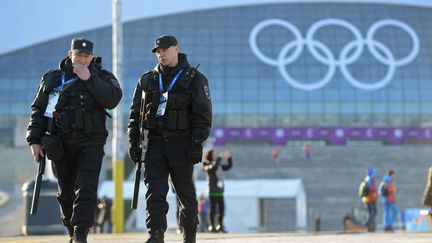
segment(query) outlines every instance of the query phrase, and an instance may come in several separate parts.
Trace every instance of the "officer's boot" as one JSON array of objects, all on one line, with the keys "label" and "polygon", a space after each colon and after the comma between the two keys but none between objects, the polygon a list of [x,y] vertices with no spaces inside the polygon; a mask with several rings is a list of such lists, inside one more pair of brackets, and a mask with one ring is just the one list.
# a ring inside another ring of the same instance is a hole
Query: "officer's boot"
[{"label": "officer's boot", "polygon": [[164,243],[164,230],[160,229],[154,229],[156,230],[151,230],[147,233],[149,233],[149,237],[145,243]]},{"label": "officer's boot", "polygon": [[89,230],[88,228],[83,228],[78,226],[74,226],[73,243],[87,243],[87,237]]},{"label": "officer's boot", "polygon": [[184,228],[183,237],[183,243],[196,243],[196,238],[197,228],[196,226],[194,227]]}]

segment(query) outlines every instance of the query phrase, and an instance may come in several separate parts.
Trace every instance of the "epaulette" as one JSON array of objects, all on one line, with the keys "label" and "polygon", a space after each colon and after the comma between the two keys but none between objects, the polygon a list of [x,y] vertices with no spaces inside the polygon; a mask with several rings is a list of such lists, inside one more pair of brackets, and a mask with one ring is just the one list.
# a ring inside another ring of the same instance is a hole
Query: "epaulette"
[{"label": "epaulette", "polygon": [[198,72],[198,70],[196,68],[192,67],[188,67],[185,71],[185,73],[180,83],[184,88],[188,88],[192,82],[195,76]]},{"label": "epaulette", "polygon": [[151,70],[145,73],[140,76],[140,79],[142,79],[147,75],[153,73],[153,70]]},{"label": "epaulette", "polygon": [[109,76],[113,76],[115,75],[111,72],[105,69],[101,69],[100,74],[106,75]]},{"label": "epaulette", "polygon": [[42,79],[48,78],[50,74],[51,75],[52,75],[58,71],[60,70],[58,69],[52,69],[48,71],[42,76]]},{"label": "epaulette", "polygon": [[148,87],[149,83],[150,80],[155,79],[157,73],[153,70],[151,70],[145,73],[140,76],[139,81],[141,85],[141,87],[146,88]]}]

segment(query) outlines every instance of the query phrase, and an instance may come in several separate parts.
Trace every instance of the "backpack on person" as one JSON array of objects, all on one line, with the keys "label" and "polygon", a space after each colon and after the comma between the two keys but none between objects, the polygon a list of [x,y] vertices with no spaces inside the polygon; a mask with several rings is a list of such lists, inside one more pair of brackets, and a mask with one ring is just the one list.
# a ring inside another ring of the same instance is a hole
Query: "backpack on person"
[{"label": "backpack on person", "polygon": [[382,183],[380,189],[381,195],[385,197],[386,197],[390,194],[389,193],[388,187],[386,183]]},{"label": "backpack on person", "polygon": [[368,181],[365,180],[361,182],[359,186],[358,193],[359,197],[367,197],[369,193]]}]

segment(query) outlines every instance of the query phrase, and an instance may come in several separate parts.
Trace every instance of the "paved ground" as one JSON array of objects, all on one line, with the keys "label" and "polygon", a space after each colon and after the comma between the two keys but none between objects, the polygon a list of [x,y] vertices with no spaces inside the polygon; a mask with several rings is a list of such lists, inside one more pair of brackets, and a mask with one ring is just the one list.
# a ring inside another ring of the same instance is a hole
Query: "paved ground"
[{"label": "paved ground", "polygon": [[[4,201],[6,202],[0,206],[0,236],[12,235],[16,235],[20,234],[21,230],[21,226],[23,225],[24,221],[24,217],[21,197],[18,193],[20,192],[8,191],[7,193],[8,201]],[[0,242],[2,242],[1,238]]]},{"label": "paved ground", "polygon": [[[407,233],[399,232],[397,233],[378,233],[370,234],[366,233],[358,234],[342,234],[332,233],[318,234],[296,233],[276,233],[238,234],[210,234],[206,233],[198,235],[197,243],[264,243],[268,242],[275,243],[360,243],[382,243],[386,242],[393,243],[432,243],[432,233]],[[146,234],[142,233],[128,233],[115,235],[108,234],[94,235],[90,235],[88,239],[90,243],[104,243],[108,242],[125,243],[140,243],[145,241]],[[0,237],[0,242],[9,243],[29,243],[66,242],[66,236],[17,236],[15,237]],[[181,242],[180,236],[173,233],[166,234],[166,243]]]},{"label": "paved ground", "polygon": [[[337,232],[319,233],[318,234],[308,233],[265,233],[243,234],[238,233],[216,234],[202,233],[198,234],[198,243],[268,243],[266,242],[276,243],[364,243],[432,243],[432,232],[428,233],[407,233],[403,232],[389,233],[378,232],[374,234],[365,233],[349,234],[342,234]],[[10,191],[9,194],[11,196],[9,202],[0,207],[0,243],[57,243],[68,242],[65,235],[24,236],[20,236],[20,228],[23,224],[22,201],[19,192]],[[123,243],[143,243],[146,238],[146,233],[128,233],[124,234],[100,234],[96,235],[90,234],[89,239],[89,243],[104,243],[108,242]],[[174,233],[167,233],[165,243],[181,242],[181,236]]]}]

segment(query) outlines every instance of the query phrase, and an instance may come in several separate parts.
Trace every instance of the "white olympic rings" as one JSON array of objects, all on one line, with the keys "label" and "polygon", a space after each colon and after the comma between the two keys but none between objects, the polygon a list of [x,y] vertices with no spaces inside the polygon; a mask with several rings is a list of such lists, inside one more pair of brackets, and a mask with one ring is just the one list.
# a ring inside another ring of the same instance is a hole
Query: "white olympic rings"
[{"label": "white olympic rings", "polygon": [[[375,90],[385,87],[391,80],[394,75],[396,67],[407,65],[415,59],[419,51],[420,47],[419,39],[415,31],[407,24],[395,19],[386,19],[380,20],[371,25],[368,30],[365,39],[359,31],[353,24],[341,19],[329,18],[317,21],[309,28],[304,39],[298,28],[289,22],[281,19],[267,19],[260,22],[251,30],[249,37],[249,43],[253,53],[255,54],[257,58],[266,64],[278,67],[279,71],[284,79],[291,85],[297,89],[309,91],[319,89],[323,87],[331,81],[336,71],[336,67],[340,67],[341,72],[344,78],[356,88],[364,90]],[[284,67],[296,61],[301,54],[305,45],[313,57],[319,62],[329,67],[323,78],[313,83],[305,84],[294,79]],[[388,70],[383,78],[377,82],[373,83],[365,83],[358,80],[352,76],[347,67],[349,65],[358,60],[364,50],[364,46],[367,46],[369,53],[379,62],[388,66]],[[294,40],[287,43],[282,47],[276,59],[271,58],[262,53],[258,46],[258,34],[265,28],[271,26],[279,26],[288,29],[294,36]],[[406,56],[400,59],[395,59],[394,55],[386,45],[381,42],[374,39],[375,34],[380,28],[391,26],[398,27],[408,34],[412,42],[412,49]],[[347,43],[342,49],[337,60],[331,50],[324,43],[314,39],[314,35],[319,29],[330,25],[339,26],[344,28],[351,32],[354,36],[354,40]]]}]

